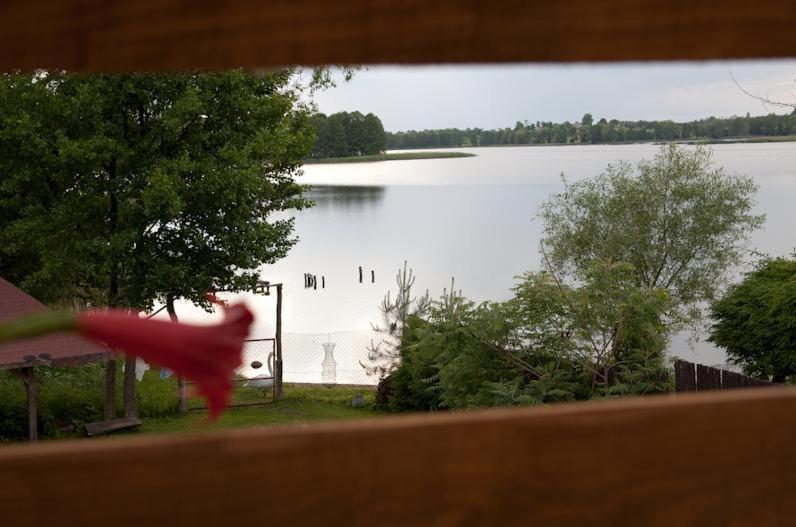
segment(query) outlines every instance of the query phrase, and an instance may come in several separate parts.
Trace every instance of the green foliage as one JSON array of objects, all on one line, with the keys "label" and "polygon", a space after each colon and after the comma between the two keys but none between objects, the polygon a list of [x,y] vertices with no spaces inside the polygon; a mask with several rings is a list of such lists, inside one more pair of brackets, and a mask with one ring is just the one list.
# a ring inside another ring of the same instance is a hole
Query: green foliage
[{"label": "green foliage", "polygon": [[156,298],[183,297],[203,306],[207,289],[245,289],[256,276],[258,267],[283,257],[294,243],[292,219],[277,219],[274,213],[307,205],[300,197],[302,188],[293,181],[314,139],[307,109],[299,101],[300,94],[289,83],[293,70],[287,69],[258,74],[242,72],[109,75],[78,75],[54,73],[0,75],[0,257],[0,273],[42,301],[116,305],[147,309]]},{"label": "green foliage", "polygon": [[[358,418],[373,415],[373,393],[367,390],[340,387],[328,388],[320,386],[308,387],[286,385],[282,400],[270,403],[270,395],[258,389],[238,388],[233,394],[236,402],[269,401],[265,405],[228,409],[211,428],[255,426],[326,419]],[[39,435],[41,439],[82,436],[84,423],[102,420],[102,402],[104,370],[101,364],[61,368],[40,367],[36,369],[39,398],[38,413]],[[190,411],[184,416],[178,416],[177,386],[174,378],[160,379],[157,371],[147,371],[138,387],[139,413],[144,424],[139,429],[129,433],[196,431],[209,429],[204,411]],[[23,382],[8,371],[0,371],[0,443],[14,441],[26,441],[28,436],[27,402]],[[351,407],[352,397],[362,394],[365,399],[365,407],[357,409]],[[117,397],[117,404],[121,407],[121,398]]]},{"label": "green foliage", "polygon": [[635,167],[623,162],[609,165],[604,173],[593,179],[584,179],[568,186],[563,193],[555,195],[543,204],[540,215],[545,224],[543,246],[549,253],[549,265],[571,277],[584,273],[595,260],[609,260],[629,262],[635,270],[635,284],[641,287],[665,290],[680,309],[680,314],[695,320],[700,302],[713,299],[725,282],[725,271],[740,260],[744,243],[750,232],[762,224],[765,217],[752,214],[756,186],[749,177],[725,175],[723,169],[713,167],[710,150],[703,147],[689,149],[664,145],[652,161],[643,160]]},{"label": "green foliage", "polygon": [[412,269],[408,268],[408,264],[405,260],[403,269],[399,268],[396,274],[396,288],[394,298],[389,290],[379,307],[382,315],[382,325],[373,328],[383,336],[377,341],[372,341],[368,349],[368,364],[360,363],[368,375],[376,375],[380,378],[384,378],[386,374],[393,372],[400,359],[400,345],[403,339],[403,333],[410,320],[420,321],[430,305],[428,291],[419,297],[414,296],[412,291],[416,278]]},{"label": "green foliage", "polygon": [[322,113],[314,114],[311,118],[311,123],[315,128],[317,136],[311,154],[313,158],[330,158],[374,155],[381,154],[387,147],[387,135],[379,118],[371,113],[364,115],[356,111],[351,113],[345,112],[340,112],[327,116]]},{"label": "green foliage", "polygon": [[[103,420],[105,366],[99,363],[85,365],[59,368],[47,367],[37,367],[35,371],[38,393],[38,415],[39,433],[41,437],[56,437],[60,434],[80,430],[85,423]],[[27,438],[27,399],[22,381],[6,370],[0,373],[0,441],[21,440]],[[157,372],[147,372],[139,386],[138,402],[140,416],[146,418],[172,415],[177,412],[178,406],[176,382],[174,378],[163,380],[158,378]],[[117,386],[116,408],[121,408],[121,386]],[[122,366],[121,361],[116,365],[120,375]]]},{"label": "green foliage", "polygon": [[668,121],[624,121],[600,119],[595,125],[593,115],[586,113],[578,123],[529,122],[517,122],[513,128],[493,129],[442,129],[388,133],[388,149],[437,148],[477,146],[551,144],[597,144],[648,141],[680,141],[724,140],[732,138],[758,138],[790,136],[796,135],[796,113],[785,115],[772,114],[753,117],[748,115],[726,118],[711,118],[682,123]]},{"label": "green foliage", "polygon": [[404,327],[399,347],[400,361],[389,379],[391,393],[386,406],[394,411],[466,408],[524,404],[539,404],[600,396],[639,394],[666,391],[671,388],[665,356],[669,328],[664,321],[674,308],[665,291],[635,285],[635,270],[628,263],[595,262],[579,276],[579,286],[564,285],[551,273],[527,273],[521,277],[512,299],[506,302],[475,304],[452,292],[431,303],[422,316],[411,316]]},{"label": "green foliage", "polygon": [[729,358],[735,363],[741,365],[748,375],[766,378],[771,377],[774,382],[793,381],[796,374],[796,259],[777,258],[763,261],[738,284],[733,285],[722,298],[712,305],[711,316],[713,323],[709,340],[725,349]]}]

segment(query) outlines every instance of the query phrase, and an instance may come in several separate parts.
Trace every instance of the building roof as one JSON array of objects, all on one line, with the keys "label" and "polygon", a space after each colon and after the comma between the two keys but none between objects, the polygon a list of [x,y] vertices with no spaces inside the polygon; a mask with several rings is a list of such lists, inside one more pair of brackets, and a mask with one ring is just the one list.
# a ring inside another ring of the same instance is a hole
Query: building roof
[{"label": "building roof", "polygon": [[[42,364],[56,366],[72,365],[101,360],[107,356],[110,350],[104,346],[71,333],[58,333],[45,336],[32,338],[4,344],[0,344],[0,369],[10,369]],[[48,308],[38,301],[4,279],[0,277],[0,322],[48,310]]]}]

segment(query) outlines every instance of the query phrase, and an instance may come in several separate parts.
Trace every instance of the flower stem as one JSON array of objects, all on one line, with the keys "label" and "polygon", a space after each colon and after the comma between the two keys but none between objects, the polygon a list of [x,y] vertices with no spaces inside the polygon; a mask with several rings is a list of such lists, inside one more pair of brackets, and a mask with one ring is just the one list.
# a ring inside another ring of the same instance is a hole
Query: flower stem
[{"label": "flower stem", "polygon": [[41,313],[13,320],[0,324],[0,343],[20,339],[38,336],[58,331],[64,331],[76,329],[76,319],[73,313],[66,311],[47,311]]}]

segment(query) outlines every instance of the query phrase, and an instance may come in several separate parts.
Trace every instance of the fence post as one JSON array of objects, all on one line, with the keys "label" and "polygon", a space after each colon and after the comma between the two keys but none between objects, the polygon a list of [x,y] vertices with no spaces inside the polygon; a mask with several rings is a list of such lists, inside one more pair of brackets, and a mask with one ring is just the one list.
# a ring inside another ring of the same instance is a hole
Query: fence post
[{"label": "fence post", "polygon": [[689,362],[677,359],[674,365],[675,372],[676,392],[684,392],[697,391],[696,372],[695,364]]},{"label": "fence post", "polygon": [[275,387],[275,399],[278,400],[282,397],[283,383],[283,374],[282,367],[283,363],[282,358],[282,283],[276,285],[277,296],[276,315],[276,326],[275,335],[276,347],[275,374],[275,379],[274,383]]}]

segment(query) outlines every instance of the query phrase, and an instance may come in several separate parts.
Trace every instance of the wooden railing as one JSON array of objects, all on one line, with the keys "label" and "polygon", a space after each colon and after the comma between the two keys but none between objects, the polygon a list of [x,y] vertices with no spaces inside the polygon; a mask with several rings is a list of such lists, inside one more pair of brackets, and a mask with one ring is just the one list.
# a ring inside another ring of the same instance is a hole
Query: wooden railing
[{"label": "wooden railing", "polygon": [[[385,418],[356,423],[171,436],[143,436],[0,447],[0,525],[170,525],[591,525],[790,525],[796,494],[796,390],[765,388],[540,408]],[[0,3],[0,70],[47,68],[94,71],[248,67],[313,64],[705,59],[796,56],[796,3],[791,0],[582,0],[402,1],[308,0],[189,2],[180,0],[100,1],[71,0],[9,1]]]},{"label": "wooden railing", "polygon": [[188,68],[260,67],[299,64],[357,64],[402,63],[708,59],[795,56],[796,3],[791,0],[425,0],[270,0],[185,1],[181,0],[90,1],[82,0],[9,0],[0,3],[0,70],[43,67],[90,71],[170,70]]},{"label": "wooden railing", "polygon": [[32,525],[194,526],[275,525],[608,525],[784,525],[790,523],[796,490],[796,389],[760,389],[530,408],[380,418],[352,423],[194,434],[97,439],[0,448],[0,505],[3,526]]}]

